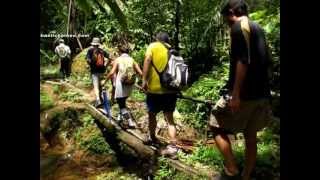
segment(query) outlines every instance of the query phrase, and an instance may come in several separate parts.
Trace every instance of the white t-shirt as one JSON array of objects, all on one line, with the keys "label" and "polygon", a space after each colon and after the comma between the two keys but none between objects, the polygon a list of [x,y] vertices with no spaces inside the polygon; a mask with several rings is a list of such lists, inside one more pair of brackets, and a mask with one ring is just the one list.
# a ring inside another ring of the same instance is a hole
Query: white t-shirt
[{"label": "white t-shirt", "polygon": [[70,50],[69,46],[66,45],[62,43],[60,43],[55,49],[55,53],[57,53],[61,59],[62,58],[69,56],[71,54],[71,50]]}]

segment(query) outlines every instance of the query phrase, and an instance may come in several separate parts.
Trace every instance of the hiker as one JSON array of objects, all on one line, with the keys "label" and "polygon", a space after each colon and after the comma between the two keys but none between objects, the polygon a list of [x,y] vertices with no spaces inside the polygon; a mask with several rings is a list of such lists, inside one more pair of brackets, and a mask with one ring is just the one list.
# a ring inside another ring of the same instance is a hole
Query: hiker
[{"label": "hiker", "polygon": [[134,60],[134,59],[129,56],[129,49],[126,45],[122,45],[118,47],[118,48],[120,56],[113,61],[113,67],[112,69],[107,76],[107,80],[113,78],[116,73],[115,86],[115,94],[114,94],[116,101],[119,106],[120,114],[119,112],[118,120],[120,121],[123,119],[127,120],[130,128],[132,128],[136,127],[136,125],[131,114],[126,105],[126,101],[127,99],[130,95],[134,84],[136,79],[136,73],[137,73],[141,76],[142,76],[142,72],[139,66]]},{"label": "hiker", "polygon": [[[214,134],[216,143],[225,160],[225,164],[223,176],[227,177],[242,178],[242,180],[249,180],[255,165],[257,152],[257,132],[266,126],[272,116],[270,104],[270,92],[268,72],[271,61],[264,33],[260,26],[248,18],[248,8],[246,3],[242,0],[229,0],[222,8],[221,13],[230,27],[231,43],[230,65],[229,78],[226,86],[226,92],[215,105],[210,121],[210,127]],[[230,141],[227,134],[243,133],[245,141],[245,161],[243,169],[241,174],[233,155]]]},{"label": "hiker", "polygon": [[176,146],[177,141],[176,136],[176,129],[173,117],[173,113],[175,109],[176,105],[177,96],[176,95],[177,92],[166,89],[161,85],[158,73],[156,72],[155,67],[160,73],[164,70],[168,61],[168,52],[171,47],[169,43],[169,38],[168,34],[164,32],[159,32],[156,37],[156,41],[150,44],[147,49],[145,56],[143,70],[143,82],[142,87],[147,94],[146,101],[147,106],[148,110],[149,122],[149,135],[148,140],[145,144],[159,144],[159,140],[156,138],[155,131],[157,126],[156,115],[161,111],[163,111],[165,119],[168,124],[168,134],[170,139],[170,143],[167,148],[169,154],[174,154],[179,150]]},{"label": "hiker", "polygon": [[[111,90],[111,103],[114,104],[115,102],[114,98],[115,98],[116,81],[116,77],[117,73],[114,73],[111,78],[112,89]],[[112,60],[110,63],[110,65],[112,68],[115,62],[115,60]]]},{"label": "hiker", "polygon": [[62,39],[59,40],[59,45],[55,47],[55,52],[59,57],[60,67],[60,71],[64,80],[67,81],[67,79],[70,75],[71,56],[71,52],[70,47],[64,44],[64,40]]},{"label": "hiker", "polygon": [[87,62],[89,65],[93,83],[95,95],[96,97],[95,106],[97,107],[101,105],[102,103],[101,91],[102,89],[101,85],[101,81],[106,70],[107,63],[106,62],[105,58],[111,59],[108,53],[99,47],[101,45],[100,43],[100,39],[96,37],[92,40],[91,44],[92,46],[88,51],[86,56]]}]

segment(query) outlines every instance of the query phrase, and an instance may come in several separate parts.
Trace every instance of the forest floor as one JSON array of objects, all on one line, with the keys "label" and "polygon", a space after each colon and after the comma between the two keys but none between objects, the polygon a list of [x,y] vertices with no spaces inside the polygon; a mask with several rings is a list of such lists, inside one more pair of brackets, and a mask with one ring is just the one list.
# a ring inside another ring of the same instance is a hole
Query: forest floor
[{"label": "forest floor", "polygon": [[[136,158],[129,155],[119,158],[105,140],[103,133],[95,123],[91,116],[82,111],[76,112],[70,112],[66,108],[62,115],[51,121],[42,118],[40,122],[40,150],[41,180],[69,180],[87,179],[91,180],[124,179],[142,179],[145,170],[141,165]],[[91,79],[86,71],[83,59],[73,62],[73,72],[77,72],[81,75],[74,74],[68,83],[82,91],[87,97],[83,97],[79,92],[71,90],[55,84],[46,83],[43,78],[40,82],[41,101],[40,117],[45,117],[51,111],[57,107],[71,107],[83,102],[92,103],[95,96],[91,86]],[[220,171],[223,163],[221,155],[215,147],[214,141],[209,133],[207,142],[204,142],[204,133],[197,130],[185,120],[185,115],[175,111],[174,116],[177,127],[177,135],[183,145],[191,150],[191,152],[183,152],[178,154],[180,160],[188,165],[214,169]],[[276,180],[280,179],[279,166],[279,135],[275,134],[270,128],[258,133],[259,138],[257,168],[255,174],[256,180]],[[147,134],[148,130],[148,125],[147,110],[145,102],[145,95],[134,88],[132,95],[126,102],[136,121],[139,129],[142,133]],[[181,173],[161,161],[160,166],[156,174],[155,179],[197,179]],[[239,134],[235,136],[231,136],[233,145],[237,158],[243,165],[243,136]],[[167,125],[161,112],[157,117],[158,123],[156,132],[158,136],[167,139]],[[56,71],[57,67],[42,68],[43,75],[49,74],[49,79],[58,83],[61,81],[57,78]],[[117,104],[113,104],[111,112],[113,117],[117,117],[119,110]],[[107,84],[108,93],[111,90],[109,82]],[[279,125],[276,125],[275,132],[278,132]],[[60,122],[59,127],[54,121]]]},{"label": "forest floor", "polygon": [[[41,175],[43,180],[76,179],[99,179],[100,177],[103,179],[116,179],[120,176],[120,179],[139,179],[141,172],[133,172],[140,170],[131,168],[136,165],[132,162],[126,162],[120,167],[114,153],[106,154],[103,155],[90,152],[90,150],[81,148],[77,146],[77,140],[70,135],[77,128],[81,125],[77,127],[61,128],[47,138],[40,132],[40,148],[41,154],[40,154],[42,173]],[[45,83],[41,83],[40,90],[52,99],[53,103],[52,107],[42,112],[41,116],[55,107],[68,106],[73,106],[75,103],[75,99],[67,100],[61,96],[66,90],[51,84]],[[127,104],[133,115],[141,132],[147,135],[148,129],[148,123],[146,107],[145,103],[142,99],[138,100],[133,98],[129,98]],[[194,142],[201,140],[197,131],[181,122],[181,115],[177,112],[175,112],[177,127],[177,136],[181,141]],[[167,138],[167,125],[162,114],[158,114],[158,118],[157,135],[164,138]],[[91,89],[81,89],[93,98],[87,101],[89,102],[94,100],[94,93]],[[112,107],[112,111],[113,117],[116,117],[119,111],[116,103]],[[41,122],[43,129],[53,128],[48,126],[52,125],[52,122]],[[98,126],[92,131],[99,131]]]}]

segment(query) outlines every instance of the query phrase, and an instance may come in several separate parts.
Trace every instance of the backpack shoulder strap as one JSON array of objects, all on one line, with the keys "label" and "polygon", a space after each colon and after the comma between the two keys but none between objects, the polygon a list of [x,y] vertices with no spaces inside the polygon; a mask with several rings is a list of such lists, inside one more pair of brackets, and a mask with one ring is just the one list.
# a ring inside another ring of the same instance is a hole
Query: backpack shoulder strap
[{"label": "backpack shoulder strap", "polygon": [[246,42],[247,47],[248,51],[248,61],[250,65],[251,59],[250,55],[251,57],[250,44],[250,33],[251,35],[250,27],[250,23],[248,19],[244,19],[240,21],[241,30]]},{"label": "backpack shoulder strap", "polygon": [[158,75],[160,75],[161,74],[156,67],[153,62],[153,58],[151,61],[151,64],[154,68]]}]

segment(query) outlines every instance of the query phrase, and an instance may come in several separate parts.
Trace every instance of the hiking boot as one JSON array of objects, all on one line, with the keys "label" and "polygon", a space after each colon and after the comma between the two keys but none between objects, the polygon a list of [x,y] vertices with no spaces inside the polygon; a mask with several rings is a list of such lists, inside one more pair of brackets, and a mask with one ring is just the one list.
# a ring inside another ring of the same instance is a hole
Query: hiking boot
[{"label": "hiking boot", "polygon": [[170,144],[168,145],[167,146],[167,147],[160,152],[161,155],[172,158],[173,159],[177,159],[177,153],[179,150],[179,148],[174,145]]},{"label": "hiking boot", "polygon": [[129,128],[136,128],[137,125],[136,124],[133,120],[134,119],[129,118],[128,121]]},{"label": "hiking boot", "polygon": [[128,122],[129,129],[130,128],[135,128],[137,126],[133,119],[131,114],[130,111],[129,111],[125,108],[120,110],[122,118]]}]

